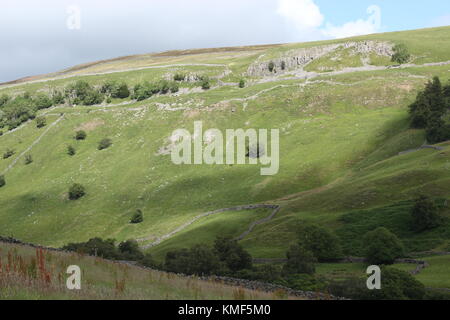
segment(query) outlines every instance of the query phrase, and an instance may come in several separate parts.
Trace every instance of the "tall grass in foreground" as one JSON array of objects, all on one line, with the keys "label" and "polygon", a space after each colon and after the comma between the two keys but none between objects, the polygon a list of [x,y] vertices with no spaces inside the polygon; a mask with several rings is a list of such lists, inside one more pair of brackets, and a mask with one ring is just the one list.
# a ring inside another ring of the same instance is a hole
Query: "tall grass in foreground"
[{"label": "tall grass in foreground", "polygon": [[[0,243],[0,299],[137,299],[141,300],[148,299],[156,300],[173,299],[221,299],[254,300],[290,299],[291,297],[277,293],[269,293],[245,289],[246,288],[228,286],[217,282],[200,280],[194,277],[184,277],[173,274],[146,269],[93,257],[84,256],[76,253],[68,253],[58,252]],[[69,265],[78,265],[81,269],[81,290],[67,290],[66,285],[67,276],[66,270]]]}]

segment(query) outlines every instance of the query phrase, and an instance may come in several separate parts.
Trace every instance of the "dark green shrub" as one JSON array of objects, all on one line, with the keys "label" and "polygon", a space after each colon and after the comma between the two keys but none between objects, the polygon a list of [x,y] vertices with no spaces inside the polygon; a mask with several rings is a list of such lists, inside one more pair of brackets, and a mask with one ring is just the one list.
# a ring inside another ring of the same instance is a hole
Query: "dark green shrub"
[{"label": "dark green shrub", "polygon": [[6,181],[4,175],[0,175],[0,188],[6,185]]},{"label": "dark green shrub", "polygon": [[148,82],[145,82],[135,85],[133,92],[133,98],[139,101],[141,101],[150,98],[154,93],[155,92],[154,85],[152,85]]},{"label": "dark green shrub", "polygon": [[108,138],[105,138],[100,141],[98,146],[98,150],[103,150],[109,148],[112,144],[112,140]]},{"label": "dark green shrub", "polygon": [[171,93],[175,93],[179,91],[179,87],[178,83],[174,82],[173,82],[171,83],[170,84],[170,91]]},{"label": "dark green shrub", "polygon": [[7,149],[3,155],[3,159],[7,159],[14,155],[15,153],[15,151],[11,149]]},{"label": "dark green shrub", "polygon": [[411,211],[412,223],[413,229],[418,232],[420,232],[438,227],[442,224],[443,220],[439,212],[437,207],[433,201],[429,198],[425,196],[421,196],[415,200],[415,204]]},{"label": "dark green shrub", "polygon": [[202,77],[201,78],[201,88],[204,90],[209,90],[211,87],[210,81],[209,77],[205,76],[204,76]]},{"label": "dark green shrub", "polygon": [[381,290],[369,290],[366,285],[366,278],[353,277],[342,280],[333,280],[328,286],[328,291],[332,294],[336,296],[357,300],[421,300],[426,298],[424,285],[407,272],[391,268],[382,267],[381,270]]},{"label": "dark green shrub", "polygon": [[392,233],[387,229],[381,227],[367,233],[364,238],[365,256],[366,259],[369,264],[378,265],[386,265],[393,264],[397,258],[403,257],[404,251],[403,245],[396,235]]},{"label": "dark green shrub", "polygon": [[186,77],[184,74],[178,73],[174,75],[174,81],[184,81]]},{"label": "dark green shrub", "polygon": [[25,165],[28,165],[32,163],[33,161],[33,160],[32,156],[28,154],[28,155],[25,156],[25,160],[24,161]]},{"label": "dark green shrub", "polygon": [[86,132],[82,130],[80,130],[76,132],[75,137],[76,140],[85,140],[87,136]]},{"label": "dark green shrub", "polygon": [[74,156],[76,154],[76,150],[73,146],[69,145],[67,148],[67,154],[71,156]]},{"label": "dark green shrub", "polygon": [[134,261],[138,261],[143,259],[144,257],[143,253],[142,253],[136,240],[126,240],[128,241],[121,242],[118,247],[119,252],[121,256],[121,259],[125,260]]},{"label": "dark green shrub", "polygon": [[77,200],[81,198],[86,194],[85,191],[85,187],[80,184],[74,183],[69,189],[69,199],[72,200]]},{"label": "dark green shrub", "polygon": [[100,238],[93,238],[86,242],[76,243],[70,243],[61,248],[63,250],[77,252],[77,253],[100,257],[106,259],[119,259],[120,255],[115,245],[115,240],[111,239],[104,240]]},{"label": "dark green shrub", "polygon": [[53,91],[52,97],[53,105],[60,105],[65,103],[65,99],[64,94],[60,91],[55,91],[54,93]]},{"label": "dark green shrub", "polygon": [[34,104],[38,110],[49,108],[53,105],[53,100],[45,94],[41,93],[40,93],[33,99],[34,103]]},{"label": "dark green shrub", "polygon": [[143,257],[139,262],[142,265],[146,267],[152,268],[156,267],[156,264],[151,254],[149,253],[145,253]]},{"label": "dark green shrub", "polygon": [[270,61],[268,65],[268,70],[271,72],[273,72],[275,68],[275,65],[273,61]]},{"label": "dark green shrub", "polygon": [[103,102],[104,100],[104,96],[99,92],[93,89],[86,94],[86,95],[83,100],[81,100],[83,104],[87,106],[99,104]]},{"label": "dark green shrub", "polygon": [[119,86],[116,96],[112,96],[115,97],[122,99],[128,98],[130,95],[130,91],[126,83],[122,82]]},{"label": "dark green shrub", "polygon": [[163,94],[167,94],[168,93],[170,89],[170,85],[168,81],[166,80],[161,80],[158,84],[159,89],[159,93]]},{"label": "dark green shrub", "polygon": [[136,224],[143,222],[143,214],[141,210],[139,208],[133,215],[129,223]]},{"label": "dark green shrub", "polygon": [[450,125],[445,123],[444,119],[438,118],[434,118],[436,119],[433,119],[428,122],[428,126],[426,130],[426,138],[429,143],[434,144],[450,140]]},{"label": "dark green shrub", "polygon": [[299,228],[299,244],[309,251],[312,252],[319,262],[331,262],[339,260],[343,257],[342,249],[341,247],[339,238],[333,233],[325,228],[314,225],[309,225],[307,224]]},{"label": "dark green shrub", "polygon": [[294,245],[290,247],[287,253],[287,261],[283,267],[283,272],[285,275],[294,274],[315,274],[315,264],[318,260],[314,257],[313,253],[307,250],[302,246],[298,245]]},{"label": "dark green shrub", "polygon": [[217,273],[220,268],[220,262],[211,248],[203,245],[197,245],[189,249],[183,249],[167,252],[164,267],[167,271],[189,275],[194,275],[205,276]]},{"label": "dark green shrub", "polygon": [[409,106],[411,117],[411,128],[426,129],[426,134],[428,142],[433,144],[445,141],[450,139],[450,125],[444,121],[444,117],[450,106],[450,99],[447,95],[446,88],[443,88],[439,78],[434,76],[433,80],[428,82],[424,90],[418,93],[415,102]]},{"label": "dark green shrub", "polygon": [[239,82],[239,88],[244,88],[245,86],[245,80],[243,79],[242,78]]},{"label": "dark green shrub", "polygon": [[252,266],[252,258],[250,254],[239,245],[237,241],[232,239],[229,237],[217,237],[214,243],[214,252],[221,262],[230,270],[234,272],[239,270],[246,269],[250,269]]},{"label": "dark green shrub", "polygon": [[6,94],[2,94],[0,97],[0,108],[5,105],[6,105],[6,103],[10,101],[11,98]]},{"label": "dark green shrub", "polygon": [[37,119],[36,117],[36,127],[39,128],[45,127],[47,123],[46,122],[46,118],[42,117],[38,117]]},{"label": "dark green shrub", "polygon": [[285,70],[286,69],[286,65],[285,61],[282,61],[281,64],[281,70]]},{"label": "dark green shrub", "polygon": [[396,44],[393,49],[394,53],[392,57],[392,62],[395,62],[401,64],[407,63],[410,59],[411,56],[408,51],[407,47],[403,44]]}]

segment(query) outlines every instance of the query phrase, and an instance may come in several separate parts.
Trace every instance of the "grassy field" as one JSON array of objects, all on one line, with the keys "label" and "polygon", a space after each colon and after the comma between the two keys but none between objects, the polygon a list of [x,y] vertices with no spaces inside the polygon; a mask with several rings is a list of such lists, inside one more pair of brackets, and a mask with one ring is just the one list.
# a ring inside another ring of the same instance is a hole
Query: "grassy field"
[{"label": "grassy field", "polygon": [[[74,68],[57,75],[42,77],[46,82],[19,83],[13,86],[0,86],[0,93],[17,94],[27,91],[35,92],[61,88],[81,78],[97,86],[108,79],[123,80],[132,85],[144,80],[157,81],[178,72],[214,77],[212,90],[201,90],[196,83],[182,83],[184,91],[174,95],[157,95],[145,101],[115,100],[109,106],[62,106],[40,111],[47,119],[47,128],[37,129],[34,121],[30,121],[14,132],[0,135],[0,155],[10,148],[16,152],[12,158],[0,159],[0,172],[4,172],[8,184],[0,190],[0,234],[50,246],[61,246],[69,242],[84,241],[97,236],[119,240],[146,238],[142,245],[148,244],[205,212],[245,204],[272,203],[281,205],[281,210],[271,221],[257,226],[241,243],[256,258],[283,258],[289,245],[297,240],[296,229],[305,221],[312,221],[335,230],[344,240],[346,253],[356,255],[361,253],[360,240],[363,233],[383,224],[397,232],[411,250],[437,250],[449,244],[448,209],[444,208],[447,224],[439,230],[417,236],[406,232],[409,201],[420,193],[446,200],[450,195],[450,142],[440,144],[441,150],[419,150],[404,154],[400,152],[421,147],[425,141],[424,131],[409,129],[408,106],[430,78],[438,74],[445,83],[449,80],[450,65],[422,66],[423,63],[450,61],[450,27],[358,37],[348,41],[374,40],[406,44],[413,57],[414,65],[399,69],[366,70],[337,74],[321,73],[315,78],[306,80],[289,77],[249,78],[245,88],[223,82],[235,82],[244,77],[248,67],[256,61],[269,61],[296,49],[343,42],[348,40],[244,48],[175,52],[131,57]],[[280,130],[280,172],[274,176],[260,176],[260,167],[247,165],[175,166],[163,149],[169,146],[173,130],[183,128],[193,131],[193,122],[202,120],[204,129],[271,128]],[[269,215],[267,210],[223,213],[200,220],[149,251],[160,260],[169,249],[211,242],[218,235],[238,236],[252,222]],[[310,71],[324,71],[360,66],[361,58],[343,50],[338,60],[325,56],[308,65]],[[74,182],[86,186],[86,196],[77,201],[69,201],[67,191]],[[136,225],[129,224],[130,217],[138,208],[144,212],[144,222]],[[100,152],[96,146],[102,138],[112,138],[113,146]],[[386,67],[392,64],[388,59],[371,56],[371,64]],[[87,140],[77,141],[73,138],[75,130],[87,131]],[[76,148],[77,154],[71,158],[66,152],[68,144]],[[24,154],[33,155],[34,163],[24,165]],[[130,71],[130,68],[161,67]]]}]

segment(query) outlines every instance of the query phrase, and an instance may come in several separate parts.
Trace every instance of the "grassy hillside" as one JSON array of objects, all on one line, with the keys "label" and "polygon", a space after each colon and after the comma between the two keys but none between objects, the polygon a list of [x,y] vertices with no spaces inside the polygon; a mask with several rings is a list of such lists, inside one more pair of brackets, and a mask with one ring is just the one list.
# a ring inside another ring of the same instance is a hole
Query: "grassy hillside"
[{"label": "grassy hillside", "polygon": [[[421,147],[425,141],[424,131],[409,129],[408,106],[431,77],[440,76],[442,81],[448,82],[450,65],[437,63],[450,61],[450,27],[374,35],[345,40],[285,45],[176,52],[130,57],[78,67],[25,82],[0,86],[0,94],[18,95],[28,90],[31,94],[59,89],[80,79],[97,86],[110,79],[126,81],[131,87],[142,80],[157,81],[180,73],[210,76],[212,86],[211,90],[202,90],[197,82],[182,82],[180,93],[155,96],[143,101],[113,99],[111,103],[94,106],[59,106],[39,111],[47,120],[47,127],[38,129],[32,120],[13,132],[5,132],[0,138],[0,153],[13,148],[14,157],[0,160],[0,172],[5,174],[7,185],[0,189],[0,234],[51,246],[61,246],[69,242],[84,241],[95,236],[123,240],[131,238],[142,239],[141,244],[147,245],[205,212],[239,205],[259,203],[279,204],[282,208],[271,221],[257,226],[241,243],[257,258],[283,258],[290,243],[296,240],[296,228],[307,219],[339,231],[347,228],[341,217],[354,213],[358,216],[371,216],[399,202],[411,200],[420,192],[435,198],[448,198],[450,187],[450,143],[440,143],[441,150],[419,150],[404,154],[400,152]],[[203,120],[203,129],[280,128],[280,172],[274,176],[260,176],[260,166],[237,165],[195,166],[176,166],[162,150],[169,145],[173,129],[184,128],[193,131],[193,121]],[[253,65],[287,57],[300,49],[364,41],[377,41],[389,44],[404,43],[412,54],[411,63],[400,68],[392,68],[390,59],[372,52],[368,55],[372,63],[367,67],[364,55],[356,55],[348,50],[323,56],[313,61],[302,70],[292,69],[277,74],[248,76],[246,72]],[[161,259],[168,249],[209,242],[217,235],[239,236],[251,223],[269,215],[266,210],[223,213],[202,219],[158,245],[148,250]],[[437,237],[433,234],[421,236],[427,250],[438,249],[448,243],[450,237],[444,232]],[[76,201],[69,201],[67,191],[74,182],[86,186],[86,196]],[[144,211],[144,222],[133,226],[129,221],[136,208]],[[96,148],[102,138],[112,138],[113,147],[100,151]],[[87,140],[74,141],[75,130],[87,131]],[[77,153],[72,158],[66,154],[67,145],[75,146]],[[24,165],[25,154],[32,154],[34,163]],[[237,82],[246,78],[246,88],[239,88]],[[348,246],[350,255],[358,253],[357,247]]]}]

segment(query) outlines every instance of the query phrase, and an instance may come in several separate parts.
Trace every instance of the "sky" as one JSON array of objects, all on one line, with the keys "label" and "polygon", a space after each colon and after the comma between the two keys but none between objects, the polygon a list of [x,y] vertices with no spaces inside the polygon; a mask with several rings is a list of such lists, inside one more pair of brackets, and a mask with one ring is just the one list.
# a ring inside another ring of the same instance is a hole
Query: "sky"
[{"label": "sky", "polygon": [[22,77],[56,71],[82,63],[128,55],[182,49],[280,43],[332,39],[365,34],[450,25],[450,1],[443,0],[281,0],[81,0],[1,0],[0,13],[0,82],[9,81]]}]

